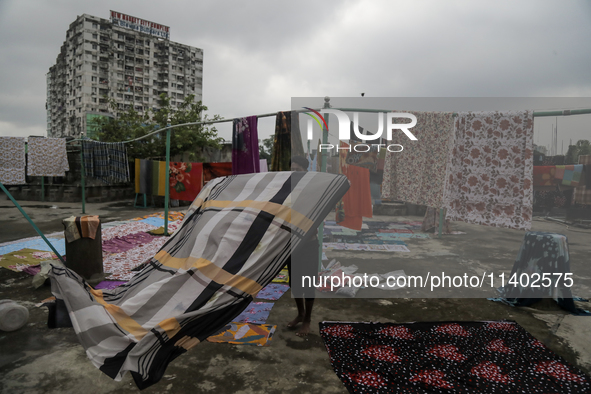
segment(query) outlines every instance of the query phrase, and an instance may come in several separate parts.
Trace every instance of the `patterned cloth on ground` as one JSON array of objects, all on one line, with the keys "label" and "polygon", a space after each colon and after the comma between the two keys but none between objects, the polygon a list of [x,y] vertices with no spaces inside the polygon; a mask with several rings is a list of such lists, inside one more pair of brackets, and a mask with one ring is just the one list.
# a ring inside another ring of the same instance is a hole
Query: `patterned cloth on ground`
[{"label": "patterned cloth on ground", "polygon": [[[404,148],[404,152],[387,152],[385,156],[384,173],[382,185],[382,197],[385,198],[438,208],[444,205],[444,191],[446,179],[446,168],[449,151],[454,129],[453,112],[411,112],[417,117],[417,124],[410,130],[418,140],[411,140],[400,130],[393,131],[391,144],[401,144]],[[409,119],[400,119],[399,123],[406,123]]]},{"label": "patterned cloth on ground", "polygon": [[[172,221],[183,220],[185,215],[183,212],[175,211],[170,211],[168,212],[169,218],[168,216],[169,222]],[[143,219],[152,218],[159,218],[164,219],[164,212],[159,212],[152,214],[146,215],[142,217],[131,219],[133,221],[139,221]]]},{"label": "patterned cloth on ground", "polygon": [[193,201],[199,193],[203,185],[203,163],[193,163],[171,162],[169,166],[170,170],[169,179],[169,195],[171,199],[186,201]]},{"label": "patterned cloth on ground", "polygon": [[[543,298],[552,298],[563,308],[575,314],[587,314],[583,311],[576,308],[570,288],[574,279],[570,267],[570,263],[567,237],[561,234],[541,232],[527,232],[511,272],[504,287],[499,289],[500,294],[512,304],[518,306],[525,306],[533,304]],[[528,279],[527,283],[522,277],[523,273]],[[564,274],[569,274],[570,279]]]},{"label": "patterned cloth on ground", "polygon": [[46,138],[32,137],[28,139],[28,152],[27,175],[32,176],[50,176],[61,177],[65,176],[65,172],[70,170],[67,158],[66,145],[65,139],[61,138]]},{"label": "patterned cloth on ground", "polygon": [[265,324],[269,316],[271,310],[274,304],[266,302],[252,302],[240,315],[236,317],[233,321],[241,323],[261,324]]},{"label": "patterned cloth on ground", "polygon": [[476,224],[525,230],[531,229],[533,181],[533,111],[516,111],[500,112],[461,112],[456,119],[455,140],[448,164],[448,182],[446,190],[446,200],[448,207],[448,218],[452,221],[462,221]]},{"label": "patterned cloth on ground", "polygon": [[241,345],[266,346],[270,346],[271,344],[272,337],[277,327],[276,325],[263,325],[243,323],[229,323],[223,328],[221,333],[208,337],[206,341],[214,343],[227,343]]},{"label": "patterned cloth on ground", "polygon": [[257,294],[256,298],[260,299],[271,300],[278,300],[288,289],[289,291],[289,286],[287,285],[272,283],[270,283]]},{"label": "patterned cloth on ground", "polygon": [[8,185],[26,184],[25,173],[25,142],[23,137],[0,137],[0,184]]},{"label": "patterned cloth on ground", "polygon": [[288,269],[286,268],[284,269],[283,269],[277,274],[275,278],[273,278],[272,283],[289,283],[290,278],[289,277]]},{"label": "patterned cloth on ground", "polygon": [[132,222],[126,223],[119,226],[102,229],[102,242],[118,237],[123,237],[141,232],[147,232],[155,229],[159,227],[151,224],[134,221]]},{"label": "patterned cloth on ground", "polygon": [[85,172],[87,176],[95,178],[109,184],[114,183],[122,183],[129,182],[130,178],[128,158],[125,144],[120,142],[113,143],[88,140],[82,140],[82,146]]},{"label": "patterned cloth on ground", "polygon": [[270,166],[270,171],[290,171],[290,165],[291,157],[298,156],[306,157],[302,142],[299,125],[299,118],[296,111],[287,112],[278,112],[276,116],[276,122],[271,161]]},{"label": "patterned cloth on ground", "polygon": [[522,393],[570,393],[575,394],[591,392],[591,378],[554,353],[515,322],[492,321],[488,322],[450,322],[397,324],[391,323],[350,323],[320,322],[320,332],[334,370],[350,393]]},{"label": "patterned cloth on ground", "polygon": [[260,172],[259,146],[258,143],[258,120],[257,116],[252,116],[233,120],[232,141],[232,173],[235,175],[241,174],[256,173]]},{"label": "patterned cloth on ground", "polygon": [[[30,240],[13,243],[0,247],[0,256],[11,252],[18,251],[25,249],[34,249],[44,251],[53,251],[47,244],[44,240],[39,237]],[[47,239],[57,251],[61,256],[65,255],[65,240],[62,238],[47,238]]]},{"label": "patterned cloth on ground", "polygon": [[269,172],[214,179],[207,184],[189,209],[181,227],[172,238],[162,238],[167,244],[127,284],[112,290],[97,290],[90,288],[74,271],[54,267],[50,274],[53,294],[67,309],[77,335],[93,364],[110,377],[119,381],[129,370],[140,390],[161,380],[169,362],[221,329],[236,318],[250,303],[255,295],[274,278],[285,265],[293,247],[297,250],[312,234],[349,187],[346,177],[323,173]]},{"label": "patterned cloth on ground", "polygon": [[72,216],[63,220],[65,237],[68,242],[72,242],[82,238],[87,238],[94,239],[98,228],[100,224],[100,220],[98,215],[87,215],[80,217]]},{"label": "patterned cloth on ground", "polygon": [[132,270],[151,260],[162,247],[170,238],[151,236],[153,240],[141,246],[137,247],[118,253],[111,254],[104,258],[103,263],[103,272],[112,274],[108,276],[108,280],[129,280],[135,276],[138,273]]},{"label": "patterned cloth on ground", "polygon": [[0,266],[15,271],[22,271],[22,269],[15,268],[17,266],[34,266],[39,265],[41,261],[52,260],[57,259],[57,256],[53,253],[37,249],[24,248],[16,251],[8,252],[0,256]]},{"label": "patterned cloth on ground", "polygon": [[125,281],[103,281],[98,284],[94,287],[96,290],[107,289],[113,289],[127,282]]},{"label": "patterned cloth on ground", "polygon": [[120,253],[142,246],[146,245],[154,240],[156,236],[149,234],[145,232],[140,232],[136,233],[114,238],[102,241],[102,249],[105,254],[109,254]]}]

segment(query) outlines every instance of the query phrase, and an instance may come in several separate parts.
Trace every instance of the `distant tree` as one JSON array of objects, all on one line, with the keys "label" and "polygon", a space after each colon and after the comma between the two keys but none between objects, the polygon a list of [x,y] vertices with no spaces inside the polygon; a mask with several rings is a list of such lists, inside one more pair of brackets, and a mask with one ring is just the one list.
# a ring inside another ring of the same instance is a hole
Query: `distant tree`
[{"label": "distant tree", "polygon": [[[199,101],[195,101],[195,95],[188,95],[177,108],[173,108],[170,103],[170,98],[163,94],[159,98],[159,109],[155,111],[149,110],[142,116],[130,106],[125,112],[119,112],[119,116],[114,119],[105,119],[101,121],[100,141],[109,142],[127,141],[138,138],[165,127],[189,123],[203,122],[209,120],[217,120],[222,119],[217,115],[210,119],[204,112],[208,109]],[[199,161],[203,159],[198,155],[199,148],[208,147],[219,148],[223,139],[217,136],[217,128],[205,125],[174,127],[171,132],[171,143],[170,150],[171,156],[182,154],[188,151],[190,160]],[[166,154],[166,130],[138,141],[128,144],[128,157],[133,158],[164,158]],[[113,112],[118,112],[118,105],[113,99],[108,102]]]},{"label": "distant tree", "polygon": [[578,140],[575,145],[569,145],[569,147],[566,155],[566,159],[565,164],[578,164],[579,160],[578,157],[581,155],[591,155],[591,142],[588,140]]},{"label": "distant tree", "polygon": [[271,137],[262,140],[262,144],[259,145],[259,155],[260,159],[266,159],[270,161],[271,159],[273,145],[274,139],[272,135]]}]

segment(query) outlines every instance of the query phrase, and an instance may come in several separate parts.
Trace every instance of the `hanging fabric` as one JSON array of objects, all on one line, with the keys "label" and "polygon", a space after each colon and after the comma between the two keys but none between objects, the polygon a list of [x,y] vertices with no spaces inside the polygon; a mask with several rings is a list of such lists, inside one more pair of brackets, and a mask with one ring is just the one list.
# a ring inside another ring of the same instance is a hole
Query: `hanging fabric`
[{"label": "hanging fabric", "polygon": [[203,178],[204,184],[214,179],[219,177],[223,177],[232,175],[232,162],[225,162],[223,163],[203,163]]},{"label": "hanging fabric", "polygon": [[527,230],[531,228],[533,183],[533,111],[491,111],[489,112],[466,112],[458,114],[455,123],[455,143],[448,160],[448,171],[449,177],[446,194],[448,209],[448,218],[453,221],[462,221],[476,224]]},{"label": "hanging fabric", "polygon": [[258,140],[258,133],[257,128],[258,120],[257,116],[250,116],[250,117],[235,119],[233,121],[232,146],[232,172],[234,175],[260,172]]},{"label": "hanging fabric", "polygon": [[581,175],[579,184],[576,188],[575,191],[574,199],[577,204],[587,205],[591,205],[591,155],[580,155],[579,158],[579,164],[584,166]]},{"label": "hanging fabric", "polygon": [[197,163],[171,162],[170,165],[169,176],[170,188],[169,190],[171,199],[186,201],[193,201],[199,193],[203,185],[203,163]]},{"label": "hanging fabric", "polygon": [[165,196],[166,178],[166,161],[155,161],[135,159],[135,193],[159,196]]},{"label": "hanging fabric", "polygon": [[21,137],[0,137],[0,182],[5,185],[13,185],[24,184],[26,183],[25,174],[25,140]]},{"label": "hanging fabric", "polygon": [[293,111],[277,112],[274,139],[271,162],[271,171],[290,171],[290,161],[292,156],[300,156],[305,157],[305,154],[299,128],[299,118],[297,112]]},{"label": "hanging fabric", "polygon": [[112,143],[89,140],[82,140],[82,149],[84,160],[84,167],[86,175],[93,178],[98,179],[108,184],[115,183],[126,183],[130,181],[129,166],[125,143],[120,142]]},{"label": "hanging fabric", "polygon": [[[386,141],[388,145],[398,144],[403,146],[403,150],[399,152],[386,152],[385,158],[382,188],[382,197],[384,198],[437,208],[443,207],[447,160],[454,129],[453,112],[410,112],[417,117],[417,124],[409,130],[418,140],[410,140],[401,130],[394,130],[391,141]],[[395,123],[405,123],[408,119],[394,119]],[[375,159],[377,168],[377,154]]]},{"label": "hanging fabric", "polygon": [[66,140],[63,138],[50,138],[30,137],[28,140],[28,152],[27,175],[32,176],[50,176],[61,177],[65,176],[65,172],[69,170],[66,148]]},{"label": "hanging fabric", "polygon": [[181,227],[144,268],[125,285],[111,290],[95,290],[74,272],[66,268],[53,267],[50,273],[52,292],[56,298],[56,309],[49,319],[66,309],[78,338],[94,365],[111,378],[120,381],[127,372],[131,372],[137,386],[142,389],[158,382],[165,373],[167,365],[173,360],[217,332],[239,315],[253,299],[283,268],[293,249],[297,251],[303,246],[308,233],[312,235],[328,213],[349,187],[346,177],[322,173],[269,172],[262,174],[251,174],[215,179],[206,185],[186,214]]},{"label": "hanging fabric", "polygon": [[260,159],[260,171],[258,172],[268,172],[268,166],[267,159]]}]

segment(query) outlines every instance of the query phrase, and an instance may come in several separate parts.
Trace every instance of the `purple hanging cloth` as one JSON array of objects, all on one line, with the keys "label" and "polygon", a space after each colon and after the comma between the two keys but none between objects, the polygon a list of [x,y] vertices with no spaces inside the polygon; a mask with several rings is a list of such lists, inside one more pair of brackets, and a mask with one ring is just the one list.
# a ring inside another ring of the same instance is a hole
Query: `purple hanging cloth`
[{"label": "purple hanging cloth", "polygon": [[232,144],[232,174],[236,175],[241,174],[258,173],[260,170],[258,140],[258,133],[257,129],[258,119],[256,115],[244,118],[234,119],[233,123]]}]

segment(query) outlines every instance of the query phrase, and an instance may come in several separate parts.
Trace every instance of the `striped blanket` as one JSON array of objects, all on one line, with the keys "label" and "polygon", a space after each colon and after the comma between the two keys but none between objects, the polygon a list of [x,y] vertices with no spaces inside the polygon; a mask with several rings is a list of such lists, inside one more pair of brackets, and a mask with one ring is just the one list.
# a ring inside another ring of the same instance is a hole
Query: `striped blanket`
[{"label": "striped blanket", "polygon": [[117,382],[129,370],[140,390],[161,380],[169,362],[218,331],[242,312],[250,303],[255,295],[280,272],[293,250],[297,252],[301,244],[316,234],[316,228],[349,188],[348,182],[345,176],[313,172],[269,172],[217,178],[208,183],[190,207],[180,228],[142,271],[126,284],[112,290],[96,290],[86,284],[77,274],[67,269],[54,267],[50,274],[52,291],[57,300],[55,304],[66,306],[77,335],[92,363]]}]

